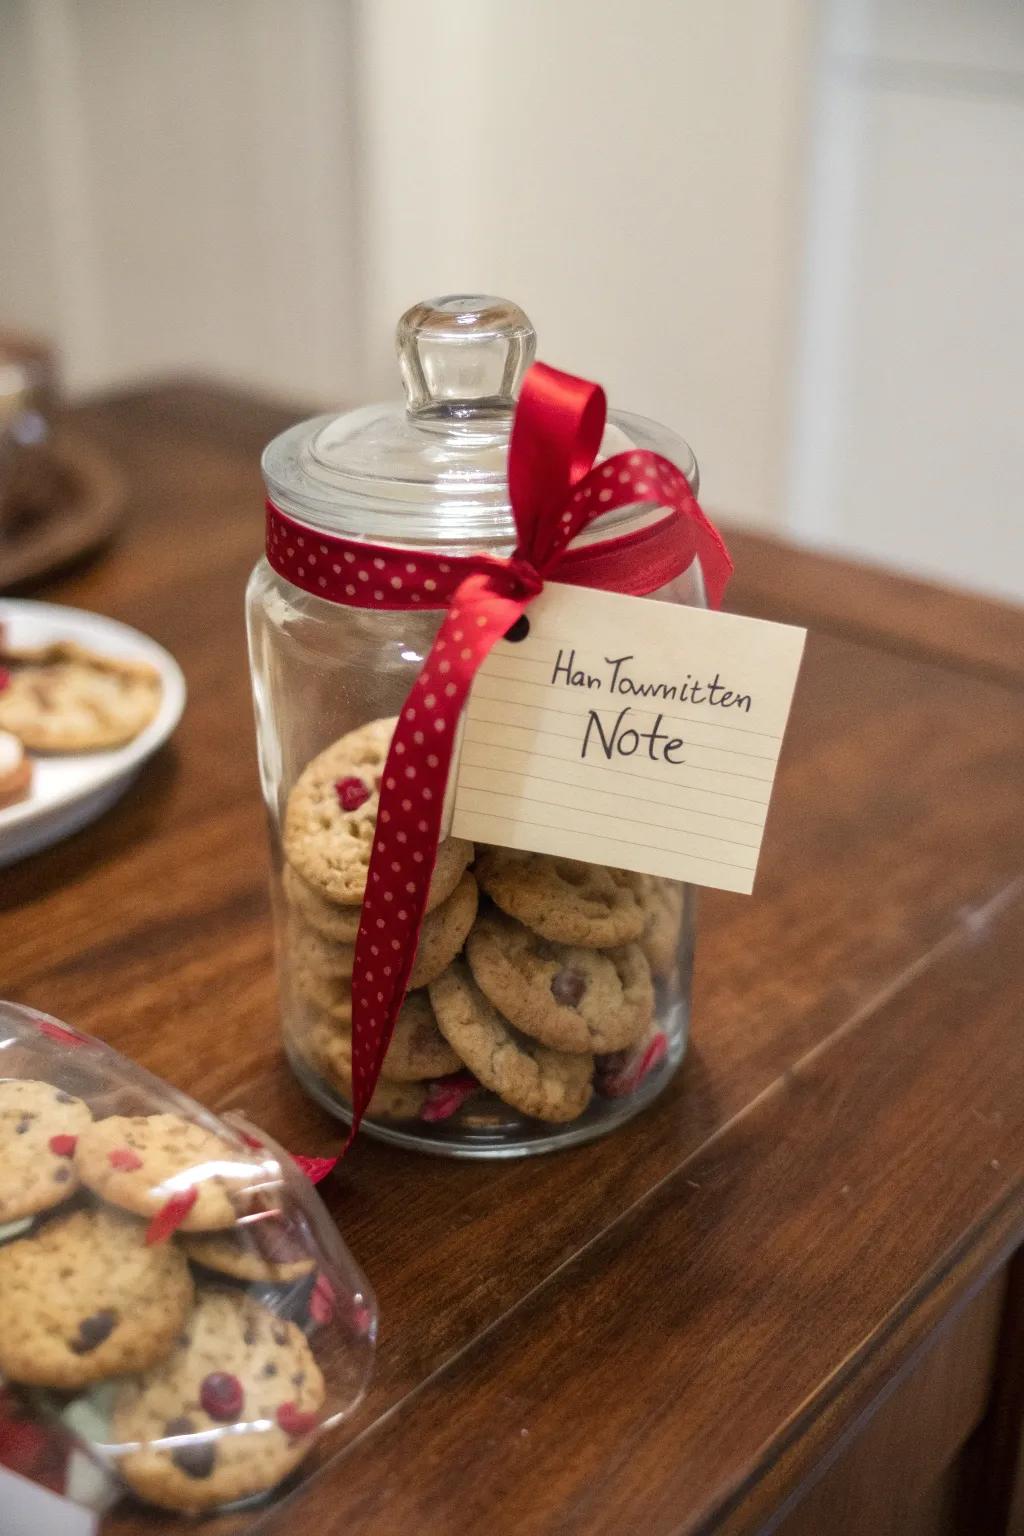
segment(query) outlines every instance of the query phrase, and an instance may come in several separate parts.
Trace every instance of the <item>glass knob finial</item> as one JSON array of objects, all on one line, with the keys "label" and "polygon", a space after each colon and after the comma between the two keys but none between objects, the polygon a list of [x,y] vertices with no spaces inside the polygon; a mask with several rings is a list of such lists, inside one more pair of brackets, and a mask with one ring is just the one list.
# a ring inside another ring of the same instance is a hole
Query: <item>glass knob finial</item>
[{"label": "glass knob finial", "polygon": [[512,411],[522,378],[534,357],[536,334],[530,320],[518,306],[502,298],[474,295],[455,295],[424,301],[410,308],[397,323],[396,344],[410,415],[420,419],[460,420]]}]

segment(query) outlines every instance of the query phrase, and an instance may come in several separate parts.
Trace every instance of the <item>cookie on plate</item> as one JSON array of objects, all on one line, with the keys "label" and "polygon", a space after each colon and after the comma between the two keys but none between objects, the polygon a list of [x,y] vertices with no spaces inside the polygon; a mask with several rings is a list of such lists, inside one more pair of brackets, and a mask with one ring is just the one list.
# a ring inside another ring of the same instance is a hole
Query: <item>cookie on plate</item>
[{"label": "cookie on plate", "polygon": [[69,640],[30,650],[0,650],[0,664],[5,668],[5,685],[0,691],[0,728],[13,732],[29,750],[47,753],[71,753],[119,746],[133,739],[157,716],[163,687],[158,670],[146,662],[103,657]]},{"label": "cookie on plate", "polygon": [[325,1394],[323,1376],[300,1329],[243,1293],[212,1288],[201,1290],[183,1336],[164,1363],[119,1387],[112,1418],[112,1435],[117,1444],[149,1443],[120,1457],[117,1468],[128,1485],[146,1501],[171,1510],[196,1513],[265,1492],[278,1484],[309,1451]]},{"label": "cookie on plate", "polygon": [[480,886],[502,910],[552,942],[595,948],[615,947],[636,941],[642,933],[644,920],[633,875],[601,866],[540,854],[489,846],[478,855],[475,871]]},{"label": "cookie on plate", "polygon": [[315,1262],[299,1231],[278,1213],[269,1213],[265,1216],[242,1220],[234,1230],[180,1235],[178,1241],[189,1260],[219,1274],[252,1283],[289,1284],[312,1272]]},{"label": "cookie on plate", "polygon": [[[309,1043],[314,1065],[345,1100],[351,1102],[353,1086],[351,1064],[351,1038],[322,1023],[314,1026]],[[400,1082],[381,1076],[376,1084],[366,1113],[374,1119],[403,1121],[418,1118],[428,1095],[426,1085],[419,1081]]]},{"label": "cookie on plate", "polygon": [[[317,894],[341,906],[357,905],[363,900],[379,802],[379,788],[395,722],[393,718],[373,721],[348,733],[315,757],[300,774],[288,797],[283,830],[284,850],[289,863]],[[450,837],[439,845],[428,901],[428,911],[450,895],[473,856],[472,844]]]},{"label": "cookie on plate", "polygon": [[[422,987],[441,974],[461,950],[476,916],[478,896],[476,883],[471,874],[466,871],[450,896],[426,916],[421,928],[420,939],[409,980],[410,990]],[[355,944],[334,941],[312,926],[302,921],[291,921],[287,930],[288,960],[296,974],[312,973],[326,982],[341,982],[352,976],[355,962]],[[313,987],[313,991],[324,996],[324,990]]]},{"label": "cookie on plate", "polygon": [[0,1222],[6,1223],[44,1211],[63,1202],[77,1189],[79,1181],[73,1158],[78,1136],[93,1122],[91,1113],[86,1103],[40,1080],[0,1080]]},{"label": "cookie on plate", "polygon": [[0,730],[0,809],[18,802],[28,796],[32,777],[32,765],[19,738],[6,730]]},{"label": "cookie on plate", "polygon": [[241,1193],[267,1182],[267,1171],[216,1134],[177,1114],[163,1113],[147,1116],[112,1116],[92,1123],[78,1138],[74,1161],[81,1181],[98,1196],[139,1216],[151,1217],[164,1208],[171,1198],[195,1190],[196,1199],[179,1224],[183,1231],[204,1231],[231,1227],[238,1217]]},{"label": "cookie on plate", "polygon": [[555,1050],[604,1054],[629,1048],[644,1036],[653,1014],[654,998],[650,967],[638,943],[603,951],[552,943],[495,909],[478,920],[467,943],[466,956],[476,984],[499,1012],[519,1030]]},{"label": "cookie on plate", "polygon": [[428,988],[439,1028],[466,1065],[482,1084],[522,1113],[547,1122],[566,1122],[577,1118],[586,1109],[591,1097],[593,1058],[590,1054],[555,1051],[522,1034],[500,1015],[478,987],[465,963],[457,961]]},{"label": "cookie on plate", "polygon": [[144,1223],[119,1211],[104,1207],[74,1210],[45,1222],[33,1234],[0,1247],[0,1374],[20,1383],[70,1390],[115,1375],[146,1369],[167,1355],[184,1324],[194,1290],[185,1257],[173,1243],[146,1245]]}]

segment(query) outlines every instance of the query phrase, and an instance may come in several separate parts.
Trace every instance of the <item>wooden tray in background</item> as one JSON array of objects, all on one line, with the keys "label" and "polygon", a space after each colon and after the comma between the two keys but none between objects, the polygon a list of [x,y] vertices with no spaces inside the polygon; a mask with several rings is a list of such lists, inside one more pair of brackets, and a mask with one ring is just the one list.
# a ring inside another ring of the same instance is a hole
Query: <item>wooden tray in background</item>
[{"label": "wooden tray in background", "polygon": [[23,512],[12,520],[7,507],[0,516],[0,593],[42,578],[99,547],[112,536],[122,519],[126,501],[126,485],[120,472],[103,452],[73,431],[58,426],[46,447],[41,479],[46,495],[33,496]]}]

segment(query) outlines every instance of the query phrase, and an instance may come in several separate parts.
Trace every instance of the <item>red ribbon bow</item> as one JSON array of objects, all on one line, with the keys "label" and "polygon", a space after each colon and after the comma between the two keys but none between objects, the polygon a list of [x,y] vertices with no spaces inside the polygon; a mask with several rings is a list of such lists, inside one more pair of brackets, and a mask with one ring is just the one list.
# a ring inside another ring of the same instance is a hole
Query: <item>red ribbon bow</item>
[{"label": "red ribbon bow", "polygon": [[[458,721],[474,676],[495,643],[513,626],[550,578],[637,595],[652,593],[679,575],[699,556],[709,599],[717,608],[732,570],[727,550],[677,467],[653,452],[634,449],[593,465],[604,433],[606,401],[600,386],[536,363],[524,379],[510,441],[508,482],[518,536],[516,551],[507,560],[487,555],[442,558],[419,551],[348,541],[310,530],[268,504],[268,560],[283,576],[311,593],[343,604],[383,608],[448,607],[432,648],[398,718],[380,785],[378,817],[355,953],[352,989],[352,1140],[377,1082],[413,965],[441,830],[442,811]],[[622,507],[646,503],[668,508],[668,516],[631,534],[570,550],[571,541],[596,518]],[[316,1177],[323,1176],[334,1163],[316,1159]]]}]

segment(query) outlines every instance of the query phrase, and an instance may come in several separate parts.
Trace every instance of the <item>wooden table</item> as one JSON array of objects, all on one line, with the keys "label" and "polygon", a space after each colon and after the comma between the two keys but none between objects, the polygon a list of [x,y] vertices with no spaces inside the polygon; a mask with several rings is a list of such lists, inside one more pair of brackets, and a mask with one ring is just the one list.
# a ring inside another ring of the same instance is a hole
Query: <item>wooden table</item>
[{"label": "wooden table", "polygon": [[[737,534],[733,607],[812,626],[755,897],[702,895],[692,1050],[675,1084],[645,1116],[603,1142],[545,1159],[489,1165],[436,1161],[361,1141],[324,1193],[378,1292],[384,1321],[378,1367],[366,1405],[318,1469],[279,1507],[246,1517],[245,1530],[348,1536],[783,1532],[788,1536],[1024,1531],[1018,1459],[1024,1386],[1024,1082],[1024,709],[1024,617],[1017,612]],[[293,414],[207,388],[170,386],[81,410],[78,424],[117,455],[131,480],[134,516],[108,557],[39,592],[143,626],[181,660],[192,695],[180,732],[115,811],[63,846],[0,874],[0,991],[92,1030],[216,1108],[241,1105],[297,1150],[327,1151],[336,1129],[292,1084],[277,1043],[265,862],[242,622],[243,587],[262,537],[258,449]],[[133,1533],[157,1529],[147,1516],[117,1522]]]}]

